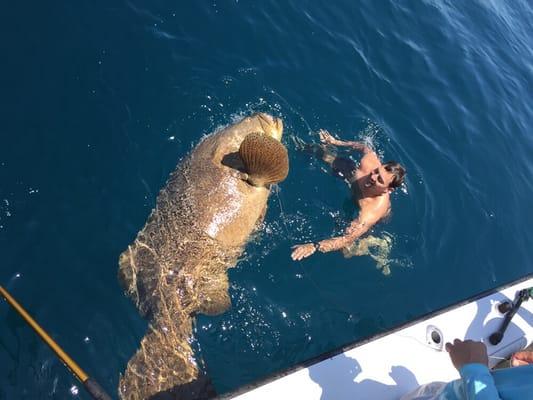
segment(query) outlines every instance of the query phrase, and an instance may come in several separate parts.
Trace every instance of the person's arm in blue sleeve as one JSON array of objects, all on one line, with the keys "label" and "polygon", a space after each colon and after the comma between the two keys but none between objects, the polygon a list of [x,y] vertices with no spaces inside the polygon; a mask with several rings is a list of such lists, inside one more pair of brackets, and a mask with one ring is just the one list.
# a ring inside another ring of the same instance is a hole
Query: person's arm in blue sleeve
[{"label": "person's arm in blue sleeve", "polygon": [[446,349],[449,353],[452,362],[461,375],[463,385],[462,386],[464,398],[468,400],[496,400],[500,399],[499,395],[492,376],[488,368],[488,357],[486,347],[483,343],[469,340],[463,341],[455,339],[453,344],[449,343],[446,344]]},{"label": "person's arm in blue sleeve", "polygon": [[487,366],[479,363],[470,363],[465,365],[459,370],[463,383],[464,397],[468,400],[498,400],[500,397],[495,385],[494,380]]}]

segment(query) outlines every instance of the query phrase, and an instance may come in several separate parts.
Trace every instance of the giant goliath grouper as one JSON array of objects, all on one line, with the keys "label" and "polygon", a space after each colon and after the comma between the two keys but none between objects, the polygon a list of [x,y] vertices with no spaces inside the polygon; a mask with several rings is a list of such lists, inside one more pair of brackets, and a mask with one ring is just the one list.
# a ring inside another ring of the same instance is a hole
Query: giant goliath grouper
[{"label": "giant goliath grouper", "polygon": [[120,256],[119,279],[128,295],[134,302],[141,314],[149,320],[149,328],[136,353],[130,360],[119,384],[120,397],[127,400],[147,399],[161,393],[192,384],[199,379],[199,372],[190,344],[192,337],[192,318],[197,313],[212,315],[224,312],[230,305],[227,270],[236,264],[250,236],[264,218],[271,184],[282,181],[288,175],[288,157],[286,148],[280,142],[283,129],[282,120],[260,112],[205,137],[177,167],[158,196],[155,208],[136,238]]}]

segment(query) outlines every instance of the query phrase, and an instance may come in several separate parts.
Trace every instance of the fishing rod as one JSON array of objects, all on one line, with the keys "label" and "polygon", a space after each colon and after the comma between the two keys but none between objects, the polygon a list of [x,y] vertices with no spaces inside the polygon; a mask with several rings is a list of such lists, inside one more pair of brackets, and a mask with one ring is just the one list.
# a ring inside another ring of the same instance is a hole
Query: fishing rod
[{"label": "fishing rod", "polygon": [[39,325],[25,310],[1,285],[0,287],[0,294],[25,321],[57,355],[60,359],[82,384],[90,395],[96,400],[111,400],[111,398],[95,380],[87,375],[61,348]]},{"label": "fishing rod", "polygon": [[496,345],[500,343],[504,336],[504,334],[511,320],[518,310],[523,302],[528,300],[533,297],[533,287],[518,291],[516,301],[514,302],[507,301],[499,304],[498,308],[501,313],[505,313],[505,317],[499,329],[491,335],[490,334],[489,340],[492,345]]}]

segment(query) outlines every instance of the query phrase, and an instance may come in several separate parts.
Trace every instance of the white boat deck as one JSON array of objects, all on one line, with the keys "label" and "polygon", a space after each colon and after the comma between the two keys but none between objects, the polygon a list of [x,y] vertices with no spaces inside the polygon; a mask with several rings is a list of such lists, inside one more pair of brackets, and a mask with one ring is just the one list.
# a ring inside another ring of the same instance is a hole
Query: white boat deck
[{"label": "white boat deck", "polygon": [[447,381],[458,379],[459,375],[450,362],[448,354],[430,339],[432,330],[438,329],[442,336],[440,345],[456,338],[463,339],[483,340],[487,345],[491,367],[506,357],[530,344],[533,340],[533,300],[524,302],[510,324],[502,341],[496,346],[492,346],[487,339],[499,327],[504,318],[495,307],[502,301],[515,299],[515,295],[518,290],[533,286],[533,277],[527,280],[463,305],[454,306],[439,312],[428,318],[423,318],[411,325],[365,343],[357,345],[349,350],[305,368],[300,368],[289,374],[283,373],[260,386],[249,387],[229,397],[240,400],[285,399],[293,398],[311,400],[398,399],[404,394],[422,384],[434,381]]}]

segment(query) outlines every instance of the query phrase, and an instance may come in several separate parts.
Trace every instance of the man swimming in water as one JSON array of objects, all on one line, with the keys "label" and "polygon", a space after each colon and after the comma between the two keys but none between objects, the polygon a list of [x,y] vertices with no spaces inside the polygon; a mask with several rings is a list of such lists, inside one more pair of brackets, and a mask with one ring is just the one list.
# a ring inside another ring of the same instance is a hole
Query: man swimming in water
[{"label": "man swimming in water", "polygon": [[[342,141],[335,138],[327,131],[321,130],[319,134],[322,145],[315,147],[315,154],[330,165],[334,174],[346,180],[350,186],[352,194],[360,209],[359,215],[348,227],[342,236],[332,238],[313,243],[308,243],[294,246],[291,256],[293,260],[299,261],[314,254],[317,250],[323,253],[342,249],[351,244],[368,231],[374,225],[389,214],[391,206],[390,199],[390,193],[402,184],[405,174],[405,169],[399,164],[393,161],[382,164],[377,155],[373,150],[362,142],[350,141]],[[350,159],[339,157],[327,150],[326,145],[347,147],[358,151],[363,154],[359,167]]]}]

